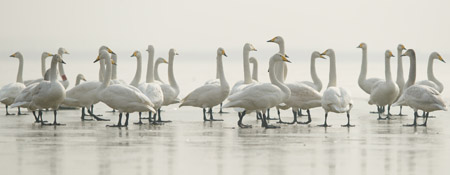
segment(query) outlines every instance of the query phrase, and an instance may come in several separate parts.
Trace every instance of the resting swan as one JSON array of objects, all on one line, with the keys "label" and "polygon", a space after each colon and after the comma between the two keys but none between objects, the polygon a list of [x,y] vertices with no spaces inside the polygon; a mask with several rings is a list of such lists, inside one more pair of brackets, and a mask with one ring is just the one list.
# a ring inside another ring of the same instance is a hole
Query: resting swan
[{"label": "resting swan", "polygon": [[[217,48],[217,55],[216,59],[217,65],[217,72],[219,76],[219,80],[220,80],[219,84],[214,83],[212,84],[206,84],[196,89],[190,93],[184,98],[182,99],[179,107],[186,106],[190,106],[203,108],[203,121],[224,121],[220,119],[214,119],[212,113],[212,107],[218,105],[224,101],[228,96],[230,88],[225,78],[223,67],[222,59],[222,55],[227,56],[223,48]],[[210,108],[209,109],[210,120],[206,118],[206,108]]]},{"label": "resting swan", "polygon": [[370,99],[368,103],[371,105],[375,104],[378,108],[378,120],[379,120],[383,119],[381,116],[382,112],[383,114],[382,108],[383,110],[384,106],[388,105],[388,113],[386,118],[383,118],[386,119],[390,119],[390,112],[389,114],[391,103],[392,105],[395,101],[398,95],[399,91],[398,85],[393,81],[391,73],[390,58],[394,56],[391,51],[387,50],[386,49],[385,56],[385,81],[380,81],[372,87],[370,97]]},{"label": "resting swan", "polygon": [[343,113],[347,113],[347,124],[341,126],[346,127],[352,127],[355,125],[350,125],[350,111],[353,107],[353,103],[350,95],[347,90],[341,87],[337,87],[336,78],[337,80],[336,69],[335,53],[332,49],[328,49],[320,55],[327,55],[330,59],[330,71],[329,78],[330,76],[328,87],[324,92],[321,101],[322,107],[325,111],[325,121],[323,125],[318,125],[323,127],[327,127],[332,126],[327,124],[328,112]]},{"label": "resting swan", "polygon": [[[12,104],[17,96],[23,91],[26,87],[23,82],[23,76],[22,78],[23,70],[23,66],[24,62],[23,59],[23,55],[19,52],[17,52],[13,54],[9,57],[17,58],[19,61],[18,73],[17,74],[16,82],[8,84],[4,86],[0,89],[0,102],[6,105],[6,115],[16,115],[8,112],[8,106]],[[22,115],[22,114],[19,106],[18,111],[18,115]]]},{"label": "resting swan", "polygon": [[242,119],[245,115],[246,111],[255,111],[259,113],[263,112],[262,119],[262,127],[269,128],[279,128],[276,126],[270,125],[267,123],[265,114],[267,109],[271,108],[279,104],[284,101],[289,97],[291,93],[288,87],[277,79],[275,76],[275,72],[274,68],[276,64],[278,64],[283,61],[289,62],[284,55],[277,53],[271,57],[269,64],[269,74],[271,83],[259,83],[241,90],[241,91],[228,97],[229,102],[222,107],[226,108],[229,107],[233,107],[244,108],[245,110],[243,114],[239,113],[239,117],[238,126],[242,128],[251,127],[250,125],[246,125],[242,124]]}]

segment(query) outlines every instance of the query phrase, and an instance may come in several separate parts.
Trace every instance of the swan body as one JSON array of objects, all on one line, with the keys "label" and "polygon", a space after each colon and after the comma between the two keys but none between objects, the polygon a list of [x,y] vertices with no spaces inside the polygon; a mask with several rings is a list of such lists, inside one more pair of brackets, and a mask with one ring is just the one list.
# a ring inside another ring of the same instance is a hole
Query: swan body
[{"label": "swan body", "polygon": [[[291,94],[291,92],[288,87],[277,79],[275,73],[275,65],[280,62],[284,61],[289,62],[284,55],[277,53],[271,57],[269,64],[269,74],[271,83],[259,83],[244,89],[238,93],[229,96],[228,98],[229,102],[223,106],[225,108],[230,107],[234,107],[243,108],[247,111],[254,111],[261,112],[265,115],[266,110],[275,106],[279,104],[288,99]],[[262,127],[272,127],[266,123],[266,120],[264,115],[262,118],[263,122]],[[239,115],[240,118],[238,123],[241,128],[242,126],[242,119],[243,115]]]},{"label": "swan body", "polygon": [[[180,107],[185,106],[191,106],[203,108],[204,114],[204,120],[207,121],[205,113],[205,108],[211,108],[223,102],[228,96],[230,88],[225,78],[222,61],[222,55],[227,56],[223,48],[218,48],[217,53],[217,72],[219,76],[219,84],[215,83],[211,84],[206,84],[196,89],[190,93],[184,98],[181,101]],[[214,121],[211,114],[210,120]]]},{"label": "swan body", "polygon": [[244,46],[243,53],[243,58],[244,76],[244,80],[239,81],[236,83],[234,85],[231,90],[229,95],[232,95],[236,93],[241,91],[248,86],[254,85],[257,81],[252,80],[250,73],[249,59],[249,55],[250,51],[257,51],[252,44],[248,43],[247,42]]},{"label": "swan body", "polygon": [[431,87],[435,89],[440,93],[442,93],[444,88],[443,84],[435,78],[433,70],[433,61],[436,59],[441,61],[445,63],[445,62],[438,52],[434,52],[432,53],[431,53],[429,57],[428,64],[427,72],[428,80],[423,80],[416,83],[416,84],[423,85]]},{"label": "swan body", "polygon": [[[23,55],[19,52],[17,52],[13,54],[9,57],[17,58],[19,61],[18,73],[17,74],[16,82],[8,84],[4,86],[0,89],[0,102],[6,105],[6,115],[10,115],[8,112],[8,106],[12,104],[17,96],[23,91],[26,87],[23,82],[22,73],[23,75],[23,66],[24,62],[23,59]],[[19,115],[20,113],[20,108],[19,110]]]},{"label": "swan body", "polygon": [[46,58],[51,57],[49,56],[53,56],[54,55],[47,52],[43,52],[41,56],[41,69],[42,77],[44,78],[40,78],[32,80],[25,80],[24,83],[26,86],[30,86],[29,85],[43,81],[44,81],[44,79],[46,71]]},{"label": "swan body", "polygon": [[[386,80],[384,81],[380,81],[374,86],[372,88],[370,96],[370,99],[368,103],[372,105],[374,104],[378,106],[383,106],[389,105],[389,106],[394,103],[399,93],[399,89],[397,84],[393,81],[391,73],[390,62],[390,58],[394,56],[391,51],[387,50],[385,53],[385,76]],[[381,119],[381,110],[378,110],[379,115],[379,119]],[[388,110],[388,115],[388,119],[390,114]]]},{"label": "swan body", "polygon": [[362,43],[356,48],[361,48],[362,50],[362,58],[361,71],[358,80],[358,84],[362,90],[366,92],[367,94],[371,94],[372,87],[378,82],[383,80],[379,78],[370,78],[368,79],[366,78],[367,74],[367,44],[363,43]]},{"label": "swan body", "polygon": [[324,124],[319,126],[328,127],[327,120],[328,112],[341,113],[347,113],[347,120],[348,120],[347,124],[341,126],[350,127],[354,125],[350,125],[350,111],[353,106],[353,102],[350,93],[345,89],[341,87],[337,87],[336,63],[334,50],[329,49],[320,55],[327,55],[330,59],[330,70],[328,88],[324,91],[321,102],[322,107],[325,111],[325,120]]}]

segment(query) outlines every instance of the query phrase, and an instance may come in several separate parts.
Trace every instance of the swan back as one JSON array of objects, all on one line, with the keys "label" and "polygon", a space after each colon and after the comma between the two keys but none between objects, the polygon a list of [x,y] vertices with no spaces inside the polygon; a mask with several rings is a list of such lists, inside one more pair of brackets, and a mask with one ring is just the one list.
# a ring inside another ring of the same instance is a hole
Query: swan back
[{"label": "swan back", "polygon": [[428,86],[420,85],[413,85],[408,88],[405,91],[398,101],[395,105],[400,105],[405,104],[409,106],[415,110],[422,110],[426,112],[432,112],[438,110],[442,110],[447,111],[447,108],[445,102],[442,98],[439,92],[435,89]]},{"label": "swan back", "polygon": [[350,111],[353,106],[353,103],[351,99],[351,96],[344,88],[340,87],[330,87],[323,93],[321,104],[323,108],[326,112],[331,111],[331,112],[342,113],[349,111]]}]

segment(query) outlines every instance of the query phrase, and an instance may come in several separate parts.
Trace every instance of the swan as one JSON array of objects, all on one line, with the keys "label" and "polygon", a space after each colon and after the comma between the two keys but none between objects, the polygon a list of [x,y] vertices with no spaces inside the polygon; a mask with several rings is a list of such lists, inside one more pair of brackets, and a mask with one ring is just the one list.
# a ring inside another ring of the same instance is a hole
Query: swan
[{"label": "swan", "polygon": [[[117,125],[106,125],[112,127],[118,127],[127,126],[128,124],[129,113],[136,112],[145,112],[150,111],[155,112],[152,102],[142,93],[138,90],[131,88],[128,86],[120,84],[108,85],[110,84],[112,67],[111,60],[109,54],[106,50],[101,50],[99,55],[95,62],[101,59],[105,59],[106,67],[105,79],[102,83],[97,92],[97,98],[108,106],[119,111],[119,119]],[[123,126],[121,122],[122,117],[122,113],[126,113],[126,120]]]},{"label": "swan", "polygon": [[[23,55],[19,52],[17,52],[9,56],[15,59],[16,57],[19,61],[18,73],[17,74],[16,82],[8,84],[4,86],[0,89],[0,102],[6,105],[6,115],[16,115],[8,112],[8,106],[12,104],[17,96],[21,93],[21,91],[25,89],[26,87],[23,82],[22,73],[23,75],[23,66],[24,62],[23,59]],[[22,115],[22,114],[19,106],[18,111],[18,115]]]},{"label": "swan", "polygon": [[[397,63],[397,77],[396,82],[399,88],[399,93],[395,101],[397,101],[402,94],[403,92],[403,88],[405,84],[405,82],[403,72],[403,65],[402,60],[403,50],[406,50],[405,46],[403,44],[399,44],[397,47],[397,54],[398,58]],[[400,106],[400,111],[398,115],[399,116],[403,116],[402,111],[402,106]]]},{"label": "swan", "polygon": [[424,123],[419,126],[426,126],[429,113],[438,110],[442,110],[447,111],[447,107],[438,90],[428,86],[417,84],[415,84],[406,89],[403,94],[398,101],[394,105],[394,106],[407,104],[409,106],[414,110],[414,120],[413,124],[405,125],[403,126],[417,126],[417,122],[416,121],[418,116],[417,111],[422,109],[427,114],[423,117],[426,117]]},{"label": "swan", "polygon": [[322,107],[325,111],[325,121],[323,125],[318,125],[323,127],[327,127],[332,126],[327,124],[327,118],[329,112],[340,113],[347,113],[347,124],[341,126],[346,127],[352,127],[355,125],[350,125],[350,111],[353,107],[353,103],[350,95],[347,90],[341,87],[337,87],[336,78],[337,80],[336,70],[336,66],[335,53],[333,49],[328,49],[320,55],[327,55],[330,59],[330,64],[329,83],[326,90],[324,91],[321,102]]},{"label": "swan", "polygon": [[362,43],[356,48],[361,48],[362,50],[362,61],[360,74],[358,80],[358,84],[363,91],[370,95],[371,93],[372,87],[378,82],[383,80],[379,78],[370,78],[368,79],[366,78],[367,74],[367,45],[366,43]]},{"label": "swan", "polygon": [[250,57],[249,59],[249,63],[253,64],[252,75],[252,79],[255,81],[259,81],[258,78],[258,62],[256,58],[254,57]]},{"label": "swan", "polygon": [[82,74],[78,74],[76,78],[76,79],[75,83],[76,81],[75,86],[78,86],[81,82],[81,80],[86,81],[87,81],[84,75]]},{"label": "swan", "polygon": [[[62,81],[60,81],[62,85],[63,85],[66,90],[67,88],[68,87],[70,83],[67,79],[67,77],[64,70],[63,65],[62,63],[58,63],[58,67],[59,73],[62,79]],[[67,50],[66,49],[61,47],[62,48],[59,48],[57,53],[61,56],[61,60],[62,59],[64,54],[69,54]]]},{"label": "swan", "polygon": [[[117,54],[111,54],[111,58],[116,64],[113,64],[112,67],[112,73],[111,82],[109,83],[114,84],[127,84],[124,80],[118,79],[117,80]],[[104,70],[104,67],[103,68]]]},{"label": "swan", "polygon": [[[178,103],[180,100],[176,97],[178,96],[180,91],[177,82],[176,82],[173,70],[174,59],[175,55],[179,55],[178,54],[175,49],[174,50],[173,48],[169,50],[169,55],[168,72],[168,76],[169,84],[165,83],[161,84],[161,90],[162,88],[164,98],[162,107],[163,106],[169,106],[167,105]],[[160,116],[159,114],[158,118],[157,122],[172,122],[170,121],[162,121]],[[158,109],[158,113],[160,113],[160,109]]]},{"label": "swan", "polygon": [[416,84],[423,85],[431,87],[435,89],[440,93],[442,93],[444,88],[443,84],[435,78],[433,71],[433,62],[435,59],[441,61],[445,63],[444,59],[442,58],[440,54],[436,52],[432,52],[429,57],[428,64],[427,72],[428,80],[423,80],[416,83]]},{"label": "swan", "polygon": [[[86,114],[85,113],[85,109],[87,109],[87,111],[92,117],[98,121],[109,121],[108,119],[104,119],[99,117],[93,113],[93,105],[99,102],[100,101],[96,94],[101,90],[100,87],[102,83],[101,81],[89,81],[74,87],[66,92],[66,98],[63,103],[65,105],[75,107],[81,107],[81,120],[83,121],[87,121],[92,119],[85,119]],[[112,50],[105,46],[101,46],[99,49],[99,53],[103,51],[104,50],[109,53],[114,54],[115,54]],[[102,62],[99,63],[102,64]],[[101,65],[100,68],[102,67]]]},{"label": "swan", "polygon": [[[309,84],[302,82],[296,82],[292,83],[286,83],[286,86],[290,89],[291,93],[290,97],[284,102],[287,107],[291,107],[293,112],[294,118],[293,122],[287,124],[296,124],[294,123],[303,124],[308,124],[311,122],[311,118],[309,109],[319,107],[321,106],[321,100],[322,96],[317,89],[314,88],[310,85],[314,85],[313,83]],[[308,122],[298,122],[297,119],[298,114],[301,109],[307,110],[308,118]],[[314,51],[311,56],[311,62],[317,58],[326,58],[322,55],[320,55],[320,52]],[[322,85],[319,79],[320,85],[315,87],[321,87]],[[282,123],[281,118],[279,123]]]},{"label": "swan", "polygon": [[378,120],[384,119],[382,118],[381,119],[382,108],[384,108],[384,106],[388,105],[388,113],[386,118],[385,119],[390,119],[390,107],[395,101],[397,97],[399,92],[399,88],[397,84],[393,81],[391,73],[390,58],[394,56],[391,51],[387,50],[386,49],[385,56],[385,81],[380,81],[372,87],[370,97],[369,104],[372,105],[374,104],[378,106]]},{"label": "swan", "polygon": [[246,87],[253,84],[253,85],[258,82],[253,80],[252,80],[250,72],[249,59],[249,55],[250,51],[257,51],[253,45],[249,43],[247,43],[244,45],[243,52],[243,58],[244,76],[244,80],[239,81],[236,83],[235,83],[230,92],[230,96],[238,92],[239,92]]},{"label": "swan", "polygon": [[267,123],[265,114],[267,109],[275,106],[286,100],[290,95],[291,93],[288,87],[283,83],[279,81],[276,77],[274,69],[276,65],[283,61],[290,62],[284,55],[277,53],[271,57],[269,64],[269,74],[271,83],[259,83],[248,87],[235,94],[228,97],[229,102],[222,107],[226,108],[231,107],[237,107],[246,109],[242,114],[239,114],[238,126],[242,128],[251,127],[250,125],[246,125],[242,124],[242,119],[245,115],[246,111],[255,111],[259,113],[262,112],[262,127],[269,128],[277,128],[276,126],[270,125]]},{"label": "swan", "polygon": [[[212,113],[212,107],[218,105],[224,101],[228,96],[230,88],[225,78],[222,61],[222,55],[227,57],[227,56],[223,48],[217,48],[217,55],[216,59],[217,63],[217,73],[219,76],[219,80],[220,80],[219,84],[206,84],[196,89],[190,93],[184,98],[182,99],[179,107],[186,106],[190,106],[203,108],[203,121],[224,121],[220,119],[214,119]],[[210,108],[209,109],[210,120],[206,118],[206,108]]]},{"label": "swan", "polygon": [[44,78],[40,78],[32,80],[25,80],[24,83],[26,86],[32,85],[31,84],[43,81],[45,76],[46,68],[46,58],[51,57],[49,56],[53,56],[53,54],[47,52],[43,52],[41,56],[41,69],[42,77]]},{"label": "swan", "polygon": [[[56,118],[57,114],[57,111],[61,103],[64,101],[66,94],[65,88],[62,85],[57,79],[56,67],[58,63],[65,64],[60,55],[59,54],[55,54],[52,59],[51,63],[50,74],[50,81],[44,81],[37,84],[31,91],[31,101],[15,103],[11,106],[26,106],[30,110],[34,111],[39,109],[39,114],[40,120],[42,125],[64,125],[57,122]],[[42,109],[47,109],[50,108],[54,110],[54,122],[51,124],[44,124],[44,121],[42,119]]]},{"label": "swan", "polygon": [[155,82],[157,82],[159,84],[163,84],[164,82],[160,79],[158,71],[159,65],[159,64],[163,63],[168,64],[168,61],[163,58],[159,57],[155,62],[154,69],[154,76]]}]

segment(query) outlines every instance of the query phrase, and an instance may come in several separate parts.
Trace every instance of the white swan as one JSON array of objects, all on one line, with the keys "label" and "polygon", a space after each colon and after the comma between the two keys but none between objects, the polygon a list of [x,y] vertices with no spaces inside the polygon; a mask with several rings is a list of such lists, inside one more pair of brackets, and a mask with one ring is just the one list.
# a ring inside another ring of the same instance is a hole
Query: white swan
[{"label": "white swan", "polygon": [[[222,55],[227,56],[223,48],[218,48],[216,60],[217,60],[217,72],[219,76],[219,80],[220,80],[219,84],[206,84],[196,89],[190,93],[184,98],[182,99],[179,107],[186,106],[191,106],[203,108],[203,121],[224,121],[220,119],[214,119],[212,113],[212,107],[218,105],[224,101],[228,96],[230,88],[225,78],[223,67],[222,59]],[[210,119],[206,119],[206,108],[210,108],[209,111]]]},{"label": "white swan", "polygon": [[[66,90],[70,83],[68,80],[64,70],[63,65],[62,63],[58,63],[58,67],[59,73],[62,79],[63,80],[59,82],[64,86],[64,87]],[[64,54],[69,54],[66,49],[61,47],[61,48],[58,49],[58,53],[61,57],[62,60]]]},{"label": "white swan", "polygon": [[[319,107],[321,106],[321,100],[322,96],[317,89],[310,86],[315,84],[311,83],[309,85],[303,82],[295,82],[293,83],[286,83],[286,86],[290,88],[291,93],[290,97],[284,102],[287,107],[291,107],[294,117],[294,121],[288,124],[296,124],[294,123],[303,124],[308,124],[311,122],[311,118],[309,109]],[[298,122],[297,119],[298,114],[301,109],[307,110],[308,118],[308,122]],[[314,51],[311,56],[311,62],[317,58],[324,58],[318,51]],[[315,86],[321,88],[321,82],[319,86]],[[284,123],[280,119],[279,123]]]},{"label": "white swan", "polygon": [[249,64],[250,62],[253,66],[252,71],[252,79],[256,81],[260,81],[258,79],[258,62],[256,58],[254,57],[250,57],[249,60]]},{"label": "white swan", "polygon": [[154,70],[154,76],[155,82],[159,83],[160,84],[164,84],[164,83],[159,76],[158,69],[160,64],[163,63],[168,64],[168,61],[161,57],[160,57],[155,61]]},{"label": "white swan", "polygon": [[322,56],[321,57],[319,52],[315,51],[314,53],[313,51],[310,61],[310,74],[312,79],[312,83],[311,81],[304,81],[298,82],[304,84],[311,87],[317,91],[320,92],[322,88],[322,83],[317,74],[316,69],[315,63],[317,58],[321,58],[324,59],[326,58]]},{"label": "white swan", "polygon": [[76,79],[75,83],[76,81],[75,86],[78,86],[81,82],[81,80],[86,81],[87,81],[84,75],[82,74],[78,74],[76,78]]},{"label": "white swan", "polygon": [[382,79],[378,78],[370,78],[368,79],[366,78],[367,74],[367,44],[363,43],[362,43],[356,48],[361,48],[362,50],[362,61],[360,74],[358,80],[358,84],[363,91],[370,95],[371,93],[372,88],[378,81],[382,81]]},{"label": "white swan", "polygon": [[[280,62],[280,64],[275,66],[276,75],[277,79],[283,82],[286,80],[287,76],[287,64],[284,62]],[[272,42],[278,44],[279,48],[279,53],[283,55],[288,58],[288,57],[285,52],[285,45],[284,40],[281,36],[277,36],[271,39],[266,42]]]},{"label": "white swan", "polygon": [[[31,91],[31,101],[21,102],[13,104],[12,106],[26,106],[30,110],[34,111],[39,109],[39,114],[40,120],[42,125],[62,125],[56,122],[57,111],[60,105],[64,101],[66,94],[65,89],[62,85],[57,79],[56,67],[58,63],[65,64],[60,55],[59,54],[55,54],[52,59],[51,63],[50,74],[50,81],[45,81],[41,82],[34,87]],[[50,108],[54,110],[54,122],[51,124],[44,124],[42,117],[42,110]]]},{"label": "white swan", "polygon": [[431,87],[423,85],[415,84],[405,90],[403,94],[398,101],[394,105],[394,106],[406,104],[411,107],[414,111],[414,120],[413,124],[404,126],[417,126],[417,122],[416,121],[418,116],[417,111],[422,109],[427,114],[423,117],[427,117],[426,118],[423,124],[419,126],[426,126],[429,113],[438,110],[442,110],[447,111],[446,105],[439,92],[435,89]]},{"label": "white swan", "polygon": [[[405,46],[403,44],[399,44],[397,48],[397,57],[398,55],[397,64],[397,77],[396,82],[399,88],[399,93],[395,101],[397,101],[402,94],[403,92],[403,88],[405,84],[405,82],[403,72],[403,65],[402,60],[403,50],[406,50]],[[402,111],[402,106],[400,106],[400,111],[398,115],[401,116],[403,116]]]},{"label": "white swan", "polygon": [[[175,49],[174,50],[173,48],[169,50],[169,55],[168,72],[168,76],[169,84],[165,83],[161,84],[161,90],[162,88],[164,98],[162,107],[163,106],[169,106],[167,105],[178,103],[180,100],[176,97],[178,96],[180,91],[177,83],[175,79],[173,67],[174,63],[174,59],[175,55],[179,55],[178,54]],[[163,121],[159,115],[158,118],[157,122],[171,122],[169,121]],[[158,109],[158,113],[160,113],[160,109]]]},{"label": "white swan", "polygon": [[[102,82],[98,81],[90,81],[83,83],[71,89],[66,92],[66,98],[63,103],[65,105],[75,107],[81,107],[81,120],[83,121],[87,121],[92,119],[86,119],[85,116],[86,116],[85,111],[87,107],[87,112],[95,119],[98,121],[109,121],[108,119],[104,119],[99,117],[93,113],[92,108],[93,110],[93,105],[99,102],[100,100],[97,96],[98,92],[103,89],[100,88]],[[116,54],[106,46],[101,46],[99,49],[99,53],[103,51],[104,50],[112,54]],[[100,68],[102,67],[101,65]]]},{"label": "white swan", "polygon": [[284,61],[289,62],[284,55],[277,53],[271,57],[269,64],[269,74],[271,83],[260,83],[250,86],[235,94],[228,97],[229,102],[223,106],[224,108],[231,107],[237,107],[246,109],[242,114],[239,114],[238,126],[242,128],[252,126],[244,125],[242,123],[242,119],[246,112],[245,111],[254,111],[263,113],[262,120],[262,127],[269,128],[277,128],[276,126],[270,125],[267,123],[265,114],[266,110],[279,104],[284,101],[289,97],[291,93],[288,87],[277,79],[275,76],[274,66],[278,63]]},{"label": "white swan", "polygon": [[[24,62],[23,59],[23,55],[19,52],[17,52],[13,54],[9,57],[17,58],[19,61],[18,73],[17,74],[16,82],[8,84],[4,86],[0,89],[0,102],[6,105],[6,115],[16,115],[8,112],[8,106],[12,104],[17,96],[21,93],[21,91],[25,89],[26,87],[23,82],[23,76],[22,78],[23,70],[23,66]],[[18,115],[21,115],[20,108],[19,106],[18,111]]]},{"label": "white swan", "polygon": [[440,54],[436,52],[432,52],[429,57],[428,64],[427,72],[428,80],[423,80],[416,83],[416,84],[423,85],[431,87],[435,89],[440,93],[442,93],[444,88],[443,84],[435,78],[433,70],[433,61],[436,60],[434,59],[439,60],[445,63],[444,59],[442,58]]},{"label": "white swan", "polygon": [[324,92],[322,98],[322,102],[321,100],[322,107],[325,111],[325,121],[323,125],[318,125],[325,127],[332,126],[327,124],[327,118],[329,112],[342,113],[347,113],[347,124],[341,126],[346,127],[352,127],[355,125],[350,125],[350,111],[353,107],[353,103],[350,95],[347,90],[341,87],[337,87],[336,62],[335,57],[335,53],[333,49],[329,49],[324,52],[320,55],[327,55],[330,59],[330,69],[329,78],[330,76],[328,87]]},{"label": "white swan", "polygon": [[47,52],[43,52],[41,56],[41,68],[42,78],[40,78],[32,80],[25,80],[24,83],[26,86],[32,85],[31,84],[43,81],[45,76],[46,68],[46,58],[54,55]]},{"label": "white swan", "polygon": [[399,92],[399,88],[397,84],[393,81],[391,73],[390,60],[390,58],[394,56],[391,51],[387,50],[386,49],[385,56],[385,81],[380,81],[372,87],[371,93],[370,96],[369,104],[372,105],[374,104],[378,106],[378,120],[381,120],[382,108],[384,108],[384,106],[388,105],[388,113],[386,118],[384,119],[390,119],[390,112],[389,114],[391,103],[392,105],[395,101],[397,97]]},{"label": "white swan", "polygon": [[243,48],[243,58],[244,76],[244,80],[239,81],[236,83],[235,83],[230,92],[230,96],[238,92],[239,92],[246,87],[252,84],[257,83],[257,81],[252,80],[250,72],[249,59],[249,52],[252,51],[257,51],[252,44],[248,43],[246,43]]},{"label": "white swan", "polygon": [[[111,78],[111,60],[109,55],[106,50],[101,50],[99,56],[96,61],[100,59],[105,59],[106,68],[105,79],[102,83],[99,89],[97,96],[100,100],[108,106],[119,111],[120,112],[119,116],[118,125],[113,125],[110,127],[118,127],[127,126],[128,124],[129,113],[136,112],[145,112],[149,111],[156,112],[153,108],[154,105],[151,102],[145,95],[138,90],[133,89],[128,86],[120,84],[109,85]],[[122,113],[126,113],[126,120],[124,125],[121,124]]]}]

